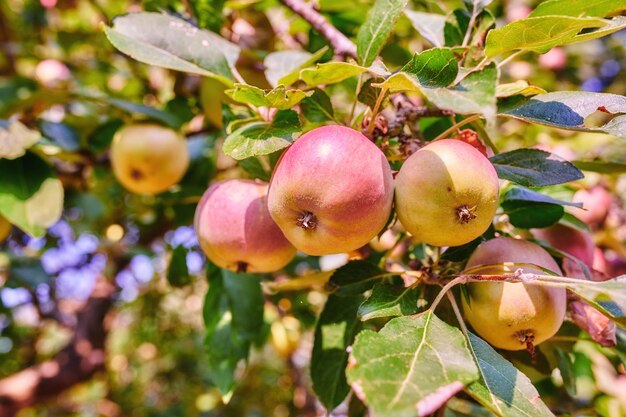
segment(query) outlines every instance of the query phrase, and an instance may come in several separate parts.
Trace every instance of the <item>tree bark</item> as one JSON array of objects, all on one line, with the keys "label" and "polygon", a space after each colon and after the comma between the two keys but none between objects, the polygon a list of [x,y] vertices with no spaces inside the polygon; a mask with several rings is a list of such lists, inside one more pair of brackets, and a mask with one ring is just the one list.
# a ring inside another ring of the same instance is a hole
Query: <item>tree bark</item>
[{"label": "tree bark", "polygon": [[70,343],[56,355],[54,359],[33,366],[0,380],[0,417],[12,417],[21,409],[55,397],[67,389],[79,383],[89,380],[95,373],[104,369],[105,361],[105,348],[106,332],[104,320],[112,305],[114,290],[114,286],[101,277],[97,282],[95,288],[78,316],[75,333]]}]

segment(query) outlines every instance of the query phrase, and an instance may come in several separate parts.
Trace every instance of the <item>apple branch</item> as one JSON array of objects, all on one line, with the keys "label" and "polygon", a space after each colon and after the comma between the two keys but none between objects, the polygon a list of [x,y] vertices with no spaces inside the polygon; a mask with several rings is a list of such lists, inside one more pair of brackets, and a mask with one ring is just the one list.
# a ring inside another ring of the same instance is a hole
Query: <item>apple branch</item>
[{"label": "apple branch", "polygon": [[72,386],[88,380],[97,372],[104,369],[105,361],[105,342],[106,334],[104,320],[112,305],[114,286],[100,276],[90,297],[78,316],[75,333],[70,343],[51,360],[30,367],[0,380],[0,417],[12,417],[21,409],[48,399],[53,398]]},{"label": "apple branch", "polygon": [[346,56],[356,59],[356,45],[340,31],[336,28],[309,3],[299,0],[280,0],[284,5],[300,16],[305,20],[319,33],[326,38],[334,50],[336,55]]}]

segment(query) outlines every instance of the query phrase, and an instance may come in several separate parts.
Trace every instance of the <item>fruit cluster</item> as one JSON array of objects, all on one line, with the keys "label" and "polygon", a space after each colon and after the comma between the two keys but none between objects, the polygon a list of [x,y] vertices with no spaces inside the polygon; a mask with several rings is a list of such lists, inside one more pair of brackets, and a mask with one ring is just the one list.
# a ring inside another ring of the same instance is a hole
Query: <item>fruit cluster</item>
[{"label": "fruit cluster", "polygon": [[[264,273],[281,269],[293,259],[298,251],[311,255],[322,255],[354,251],[370,242],[389,222],[394,206],[399,221],[415,240],[435,246],[460,246],[484,234],[491,224],[499,201],[499,181],[493,165],[479,150],[461,140],[445,139],[430,143],[413,154],[404,162],[394,181],[390,166],[383,152],[360,132],[341,126],[323,126],[306,133],[287,149],[279,160],[268,184],[261,181],[236,179],[216,182],[210,186],[197,206],[194,223],[200,246],[210,260],[220,267],[240,272]],[[476,332],[496,347],[513,350],[530,348],[554,335],[562,323],[566,305],[565,289],[509,282],[473,283],[468,286],[469,300],[463,302],[465,316]],[[133,192],[152,194],[165,190],[182,178],[189,161],[183,141],[176,133],[162,127],[130,126],[119,132],[113,143],[111,158],[115,175],[124,186]],[[481,268],[481,266],[507,263],[536,265],[560,275],[559,266],[543,248],[527,241],[502,237],[482,243],[467,262],[467,270],[479,268],[481,274],[498,274],[515,271],[502,266]],[[523,268],[528,273],[544,273],[533,268]],[[132,129],[144,129],[139,136]]]}]

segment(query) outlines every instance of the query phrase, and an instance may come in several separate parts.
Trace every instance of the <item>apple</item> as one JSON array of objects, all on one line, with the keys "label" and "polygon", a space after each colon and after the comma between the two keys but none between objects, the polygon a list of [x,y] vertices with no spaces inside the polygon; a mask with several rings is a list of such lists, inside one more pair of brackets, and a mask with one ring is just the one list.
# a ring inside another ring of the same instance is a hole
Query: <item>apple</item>
[{"label": "apple", "polygon": [[12,225],[2,216],[0,216],[0,243],[4,242],[10,233],[12,229]]},{"label": "apple", "polygon": [[295,257],[296,251],[272,219],[267,209],[267,183],[260,181],[234,179],[213,183],[205,193],[196,209],[194,225],[200,246],[209,259],[219,267],[241,272],[271,272],[281,269]]},{"label": "apple", "polygon": [[458,246],[470,242],[484,233],[491,224],[498,205],[499,183],[496,171],[488,159],[474,147],[462,141],[453,139],[444,139],[429,144],[410,156],[404,163],[396,177],[396,211],[400,222],[417,240],[436,246]]},{"label": "apple", "polygon": [[358,131],[342,126],[323,126],[306,133],[287,149],[279,161],[272,175],[268,195],[269,212],[289,241],[299,250],[310,255],[324,255],[352,251],[366,245],[386,224],[390,215],[393,201],[393,179],[390,167],[384,154],[368,139]]},{"label": "apple", "polygon": [[189,156],[185,140],[182,136],[173,130],[156,124],[135,124],[124,127],[117,132],[112,143],[110,157],[114,175],[127,190],[137,194],[152,195],[165,191],[182,179],[189,165]]},{"label": "apple", "polygon": [[[485,281],[468,285],[469,303],[463,298],[463,308],[466,319],[480,336],[495,347],[508,350],[533,350],[534,346],[552,337],[559,329],[563,321],[566,309],[566,289],[522,283]],[[483,242],[472,254],[466,266],[467,270],[480,265],[502,264],[506,262],[532,264],[545,268],[560,275],[560,268],[550,254],[538,245],[524,240],[502,237]],[[501,266],[483,268],[474,273],[486,275],[493,274],[510,273],[520,268],[519,266]],[[524,273],[546,274],[542,270],[530,267],[522,267]]]}]

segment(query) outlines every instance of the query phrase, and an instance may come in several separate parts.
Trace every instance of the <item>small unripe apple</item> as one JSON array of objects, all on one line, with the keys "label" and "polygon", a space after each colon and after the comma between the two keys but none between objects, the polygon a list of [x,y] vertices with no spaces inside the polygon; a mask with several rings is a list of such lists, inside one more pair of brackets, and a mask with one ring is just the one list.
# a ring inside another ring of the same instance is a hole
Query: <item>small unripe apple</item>
[{"label": "small unripe apple", "polygon": [[12,227],[11,223],[10,223],[2,216],[0,216],[0,243],[5,242],[3,241],[7,238],[11,231]]},{"label": "small unripe apple", "polygon": [[268,196],[268,202],[270,213],[289,241],[299,250],[310,255],[321,255],[348,252],[366,245],[385,225],[390,215],[393,199],[393,180],[390,167],[383,153],[372,142],[359,132],[343,126],[324,126],[310,131],[297,140],[282,156],[272,176]]},{"label": "small unripe apple", "polygon": [[112,143],[110,158],[114,174],[118,180],[127,190],[138,194],[151,195],[163,192],[181,180],[189,166],[189,156],[185,139],[173,130],[156,124],[137,124],[124,127],[117,132]]},{"label": "small unripe apple", "polygon": [[458,246],[469,242],[484,233],[492,222],[498,205],[499,182],[495,169],[487,158],[473,147],[459,140],[445,139],[429,144],[410,156],[404,163],[396,177],[396,212],[401,223],[417,240],[436,246]]},{"label": "small unripe apple", "polygon": [[588,266],[593,266],[595,246],[592,236],[588,233],[562,224],[556,224],[547,228],[537,229],[533,229],[533,235],[539,239],[546,241],[549,245],[557,249],[577,258]]},{"label": "small unripe apple", "polygon": [[272,272],[280,269],[286,265],[294,258],[296,251],[272,219],[267,208],[267,183],[253,180],[228,180],[214,183],[205,193],[196,209],[194,224],[200,246],[209,259],[219,267],[241,272]]},{"label": "small unripe apple", "polygon": [[[465,317],[477,333],[490,344],[498,348],[510,350],[518,350],[529,349],[553,336],[559,329],[563,321],[566,308],[566,289],[522,283],[500,282],[482,282],[468,285],[470,304],[463,298],[463,306]],[[471,256],[466,266],[467,270],[480,265],[500,264],[507,262],[533,264],[559,274],[561,273],[559,267],[550,254],[538,245],[527,241],[505,237],[500,237],[481,244]],[[541,270],[532,267],[506,266],[493,266],[475,272],[483,275],[507,273],[511,273],[518,269],[522,269],[526,273],[546,274]]]}]

